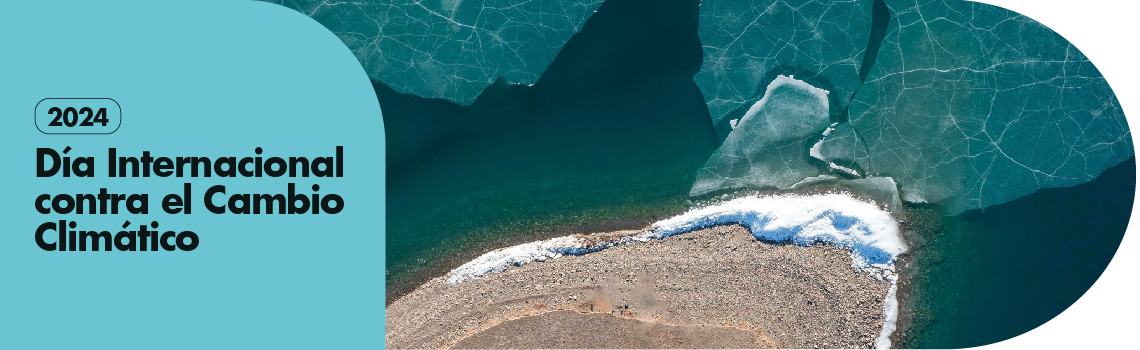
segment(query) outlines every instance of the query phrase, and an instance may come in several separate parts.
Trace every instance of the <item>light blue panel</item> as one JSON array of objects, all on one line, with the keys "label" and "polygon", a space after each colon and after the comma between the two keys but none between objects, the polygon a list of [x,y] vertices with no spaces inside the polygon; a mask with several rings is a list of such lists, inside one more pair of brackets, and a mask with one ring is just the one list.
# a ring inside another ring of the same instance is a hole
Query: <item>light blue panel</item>
[{"label": "light blue panel", "polygon": [[[3,186],[0,203],[0,348],[343,348],[382,347],[384,330],[384,143],[381,112],[367,76],[352,53],[337,37],[309,17],[277,5],[245,1],[147,2],[106,4],[76,1],[69,3],[16,2],[6,5],[0,19],[0,119],[6,123],[0,129],[0,176]],[[344,178],[160,178],[107,178],[107,148],[116,147],[120,156],[141,157],[146,150],[153,156],[253,157],[256,146],[264,149],[263,157],[335,156],[336,146],[344,146]],[[125,220],[137,225],[158,220],[160,230],[195,231],[201,246],[191,252],[61,252],[40,250],[33,237],[42,222],[76,220],[79,229],[117,232]],[[285,193],[289,182],[296,182],[299,193],[312,194],[311,185],[320,184],[319,195],[338,194],[344,198],[344,211],[334,215],[253,215],[211,214],[202,204],[202,195],[211,185],[225,185],[228,193]],[[35,106],[43,98],[112,97],[122,107],[122,126],[111,135],[44,135],[33,122]],[[101,187],[112,193],[149,193],[149,213],[135,215],[39,214],[33,200],[40,194],[98,193]],[[95,156],[95,178],[35,177],[35,148],[46,147],[60,151],[69,145],[69,157]],[[181,192],[183,182],[193,183],[192,214],[165,214],[160,207],[163,195]]]}]

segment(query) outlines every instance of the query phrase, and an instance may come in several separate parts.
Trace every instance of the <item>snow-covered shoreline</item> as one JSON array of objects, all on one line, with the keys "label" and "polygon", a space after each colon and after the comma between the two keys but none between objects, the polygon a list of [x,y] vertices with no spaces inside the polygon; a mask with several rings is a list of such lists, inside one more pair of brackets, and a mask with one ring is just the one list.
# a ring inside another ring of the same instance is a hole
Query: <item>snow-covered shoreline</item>
[{"label": "snow-covered shoreline", "polygon": [[451,271],[447,276],[447,283],[454,285],[475,278],[532,262],[558,258],[564,255],[579,255],[594,252],[620,244],[643,242],[719,225],[738,224],[747,228],[757,240],[773,242],[786,242],[804,246],[816,244],[828,244],[850,249],[852,268],[868,272],[877,277],[886,279],[892,284],[883,302],[884,325],[875,345],[879,348],[890,348],[889,337],[896,328],[898,305],[896,297],[897,277],[894,264],[899,255],[907,251],[897,223],[888,211],[874,203],[857,199],[846,194],[798,195],[790,194],[771,196],[748,196],[691,210],[683,214],[654,223],[650,229],[614,240],[593,243],[583,235],[571,235],[517,245],[489,252]]}]

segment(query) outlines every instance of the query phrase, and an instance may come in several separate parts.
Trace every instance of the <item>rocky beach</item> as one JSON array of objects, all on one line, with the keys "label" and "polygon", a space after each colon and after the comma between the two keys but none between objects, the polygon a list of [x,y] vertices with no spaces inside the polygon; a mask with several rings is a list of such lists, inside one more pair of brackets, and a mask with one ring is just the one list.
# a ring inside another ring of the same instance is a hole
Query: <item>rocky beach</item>
[{"label": "rocky beach", "polygon": [[[457,283],[448,283],[448,276],[439,276],[392,303],[387,310],[386,345],[391,348],[872,348],[884,327],[884,304],[892,283],[871,271],[853,268],[851,250],[829,244],[800,245],[759,241],[742,225],[720,225],[658,239],[618,245],[587,254],[565,256],[515,266]],[[633,234],[636,230],[589,235],[601,240]]]}]

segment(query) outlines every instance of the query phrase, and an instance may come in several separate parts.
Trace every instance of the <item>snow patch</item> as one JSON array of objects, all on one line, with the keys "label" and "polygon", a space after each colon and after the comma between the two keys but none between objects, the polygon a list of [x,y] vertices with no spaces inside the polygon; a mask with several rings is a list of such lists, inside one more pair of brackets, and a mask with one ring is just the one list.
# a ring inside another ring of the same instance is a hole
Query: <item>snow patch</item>
[{"label": "snow patch", "polygon": [[584,240],[577,236],[570,235],[541,241],[532,242],[495,250],[487,253],[461,266],[450,272],[447,283],[454,285],[461,283],[468,279],[481,277],[494,272],[500,272],[511,266],[520,266],[530,262],[556,259],[566,254],[579,255],[605,248],[602,246],[589,247]]},{"label": "snow patch", "polygon": [[907,250],[901,237],[897,224],[888,212],[884,211],[876,204],[860,200],[845,194],[827,194],[809,196],[789,195],[757,197],[753,196],[740,198],[723,203],[693,210],[681,215],[654,223],[651,230],[639,235],[649,238],[662,238],[677,234],[719,225],[740,224],[748,228],[757,239],[766,241],[789,242],[804,246],[819,243],[831,244],[851,249],[854,268],[873,266],[893,271],[893,264],[898,256]]}]

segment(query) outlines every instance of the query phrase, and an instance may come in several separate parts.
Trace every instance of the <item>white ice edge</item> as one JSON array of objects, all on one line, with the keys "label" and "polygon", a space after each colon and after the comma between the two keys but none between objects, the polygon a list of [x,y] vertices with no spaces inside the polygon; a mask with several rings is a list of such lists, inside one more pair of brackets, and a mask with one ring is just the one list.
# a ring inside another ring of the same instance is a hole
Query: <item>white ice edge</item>
[{"label": "white ice edge", "polygon": [[530,262],[555,259],[564,255],[579,255],[597,251],[619,244],[647,241],[720,225],[737,224],[747,227],[758,240],[793,243],[803,246],[815,244],[830,244],[850,249],[853,268],[866,271],[889,281],[890,287],[883,303],[884,325],[875,345],[879,348],[889,348],[891,344],[889,337],[896,328],[898,305],[896,297],[897,275],[894,271],[894,264],[899,255],[907,251],[896,222],[888,212],[875,203],[860,200],[846,194],[750,196],[691,210],[683,214],[654,223],[651,229],[613,241],[591,245],[581,236],[566,236],[518,245],[489,252],[451,271],[446,281],[454,285],[495,272],[500,272],[512,266],[520,266]]},{"label": "white ice edge", "polygon": [[855,170],[850,168],[841,166],[834,163],[829,163],[829,168],[837,170],[842,171],[853,176],[860,177],[859,173]]},{"label": "white ice edge", "polygon": [[834,123],[822,132],[821,138],[809,149],[809,156],[824,162],[828,163],[828,167],[831,169],[838,170],[856,177],[860,177],[861,176],[856,170],[836,164],[826,159],[822,154],[821,147],[827,138],[835,129],[838,124]]},{"label": "white ice edge", "polygon": [[822,161],[826,161],[822,155],[821,148],[823,143],[830,134],[832,132],[835,130],[836,123],[832,123],[828,128],[823,131],[820,139],[816,141],[813,145],[809,150],[809,156],[818,159]]},{"label": "white ice edge", "polygon": [[887,279],[891,282],[887,295],[884,299],[883,309],[884,317],[884,324],[879,336],[876,341],[875,348],[883,349],[887,349],[891,347],[891,341],[889,337],[896,329],[896,325],[898,314],[898,304],[896,295],[897,289],[897,274],[892,272],[887,275]]}]

